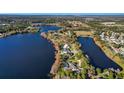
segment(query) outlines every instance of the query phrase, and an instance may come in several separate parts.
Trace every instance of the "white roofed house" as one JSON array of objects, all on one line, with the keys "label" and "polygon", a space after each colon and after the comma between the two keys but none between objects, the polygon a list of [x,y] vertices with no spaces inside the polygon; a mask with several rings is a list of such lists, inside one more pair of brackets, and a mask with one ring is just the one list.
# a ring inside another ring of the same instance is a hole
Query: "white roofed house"
[{"label": "white roofed house", "polygon": [[105,32],[102,32],[101,36],[100,34],[101,40],[105,40],[105,34],[104,36]]},{"label": "white roofed house", "polygon": [[116,52],[114,53],[119,53],[119,52],[118,48],[114,48],[112,45],[111,48]]},{"label": "white roofed house", "polygon": [[124,44],[124,38],[122,41],[121,39],[121,44]]},{"label": "white roofed house", "polygon": [[121,47],[120,50],[120,54],[124,55],[124,48]]},{"label": "white roofed house", "polygon": [[124,44],[124,35],[122,35],[117,39],[119,39],[121,44]]},{"label": "white roofed house", "polygon": [[65,45],[61,48],[63,48],[61,52],[61,54],[71,54],[72,53],[70,49],[70,46],[67,44],[63,44]]},{"label": "white roofed house", "polygon": [[73,63],[69,62],[67,62],[69,66],[69,67],[72,71],[76,71],[74,72],[80,73],[80,71]]},{"label": "white roofed house", "polygon": [[69,49],[70,48],[68,44],[66,44],[62,47],[65,49]]},{"label": "white roofed house", "polygon": [[110,38],[113,39],[115,38],[115,33],[113,32]]},{"label": "white roofed house", "polygon": [[66,51],[70,48],[68,44],[65,44],[63,47],[63,53],[67,53],[69,51]]}]

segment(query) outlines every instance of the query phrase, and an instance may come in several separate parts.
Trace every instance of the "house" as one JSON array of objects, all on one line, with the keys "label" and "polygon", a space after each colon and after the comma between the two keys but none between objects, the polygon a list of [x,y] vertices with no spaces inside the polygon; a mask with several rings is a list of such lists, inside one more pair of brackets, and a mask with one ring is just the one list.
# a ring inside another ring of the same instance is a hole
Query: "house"
[{"label": "house", "polygon": [[120,71],[119,67],[117,70],[114,71],[117,73],[121,72]]},{"label": "house", "polygon": [[61,52],[61,54],[66,54],[73,55],[72,51],[70,50],[70,46],[67,44],[66,43],[63,47],[63,48]]},{"label": "house", "polygon": [[124,48],[121,47],[120,50],[120,54],[124,55]]},{"label": "house", "polygon": [[63,62],[64,66],[64,70],[71,70],[77,73],[80,73],[80,71],[77,67],[77,65],[76,67],[73,63],[69,62]]},{"label": "house", "polygon": [[67,62],[62,62],[64,67],[64,70],[69,70],[69,66]]},{"label": "house", "polygon": [[105,32],[102,32],[102,34],[100,36],[102,40],[105,40],[105,34],[104,36]]},{"label": "house", "polygon": [[69,49],[70,48],[68,44],[66,44],[62,47],[65,49]]},{"label": "house", "polygon": [[118,48],[114,48],[112,45],[111,48],[116,52],[114,53],[119,53],[119,52]]},{"label": "house", "polygon": [[2,36],[1,32],[0,35],[1,36]]}]

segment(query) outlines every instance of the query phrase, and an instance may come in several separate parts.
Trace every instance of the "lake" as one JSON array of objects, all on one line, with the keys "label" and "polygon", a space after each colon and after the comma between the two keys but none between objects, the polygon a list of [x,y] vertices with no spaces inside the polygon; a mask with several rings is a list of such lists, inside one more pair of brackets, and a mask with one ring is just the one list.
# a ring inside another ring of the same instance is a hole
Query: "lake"
[{"label": "lake", "polygon": [[78,40],[82,46],[81,48],[88,56],[91,64],[97,68],[97,67],[103,69],[108,68],[112,68],[117,69],[117,68],[121,69],[122,68],[106,56],[104,52],[97,46],[92,38],[88,37],[79,37]]},{"label": "lake", "polygon": [[46,32],[49,30],[56,30],[60,29],[59,27],[55,26],[41,26],[41,31],[37,33],[20,34],[9,36],[5,38],[0,38],[0,78],[19,79],[36,79],[45,78],[49,78],[48,75],[50,71],[51,67],[54,62],[54,51],[55,51],[51,43],[49,42],[45,39],[40,36],[40,32]]}]

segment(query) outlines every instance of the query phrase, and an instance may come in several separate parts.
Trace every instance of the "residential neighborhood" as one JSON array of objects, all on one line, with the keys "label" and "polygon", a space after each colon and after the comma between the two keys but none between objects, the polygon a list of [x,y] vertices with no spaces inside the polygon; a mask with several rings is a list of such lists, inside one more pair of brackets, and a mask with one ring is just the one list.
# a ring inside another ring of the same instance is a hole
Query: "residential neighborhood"
[{"label": "residential neighborhood", "polygon": [[124,33],[121,33],[111,32],[111,34],[107,34],[106,32],[102,32],[100,36],[102,38],[100,39],[106,42],[108,42],[109,46],[110,44],[111,49],[115,51],[115,52],[120,54],[124,56]]}]

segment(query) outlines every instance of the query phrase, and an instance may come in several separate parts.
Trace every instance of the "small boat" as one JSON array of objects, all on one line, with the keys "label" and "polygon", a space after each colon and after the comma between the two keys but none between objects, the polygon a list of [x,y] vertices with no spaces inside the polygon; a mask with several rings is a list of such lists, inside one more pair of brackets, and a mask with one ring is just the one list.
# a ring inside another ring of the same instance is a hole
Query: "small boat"
[{"label": "small boat", "polygon": [[89,57],[86,53],[85,55],[89,60]]}]

